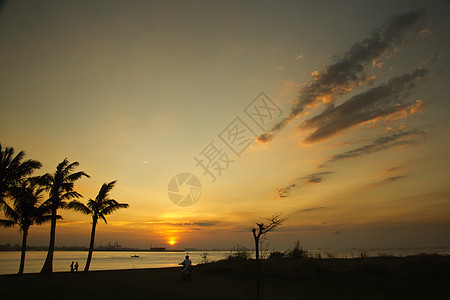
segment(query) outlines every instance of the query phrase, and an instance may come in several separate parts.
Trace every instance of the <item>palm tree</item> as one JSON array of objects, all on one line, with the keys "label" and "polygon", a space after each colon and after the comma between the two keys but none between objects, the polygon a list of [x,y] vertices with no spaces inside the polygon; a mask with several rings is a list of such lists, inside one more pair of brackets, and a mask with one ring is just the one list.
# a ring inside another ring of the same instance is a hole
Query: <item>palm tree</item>
[{"label": "palm tree", "polygon": [[[51,221],[51,212],[48,206],[40,202],[44,189],[38,186],[35,181],[29,180],[21,183],[20,186],[12,188],[10,195],[12,199],[12,206],[5,202],[2,207],[6,219],[0,220],[0,225],[6,227],[11,227],[15,225],[18,225],[22,234],[22,244],[20,265],[18,274],[19,276],[23,274],[27,241],[29,227],[35,224],[39,225],[43,223]],[[60,219],[61,215],[56,217]]]},{"label": "palm tree", "polygon": [[71,201],[67,206],[67,207],[83,213],[92,216],[92,226],[88,256],[84,271],[84,272],[88,272],[92,256],[94,244],[96,226],[99,218],[101,218],[106,224],[107,222],[105,216],[110,214],[115,211],[122,208],[128,208],[129,205],[124,203],[119,203],[115,200],[109,198],[109,193],[114,186],[117,181],[113,181],[108,184],[104,183],[95,199],[96,200],[89,199],[86,205],[76,200]]},{"label": "palm tree", "polygon": [[55,243],[56,224],[57,216],[57,210],[60,208],[65,208],[68,203],[65,201],[83,196],[74,190],[74,182],[84,176],[88,177],[90,176],[82,171],[74,172],[72,170],[80,164],[77,162],[69,163],[66,157],[62,162],[58,164],[56,171],[52,174],[47,173],[40,178],[40,182],[49,193],[49,199],[44,203],[50,207],[52,216],[51,221],[50,234],[50,238],[47,256],[44,264],[41,270],[40,274],[52,274],[53,264],[53,255]]},{"label": "palm tree", "polygon": [[22,161],[25,156],[25,152],[21,151],[14,157],[14,147],[5,147],[4,149],[0,143],[0,207],[4,203],[4,199],[7,195],[7,194],[13,187],[18,185],[24,178],[32,173],[35,169],[39,169],[42,165],[39,161],[29,159],[29,160]]}]

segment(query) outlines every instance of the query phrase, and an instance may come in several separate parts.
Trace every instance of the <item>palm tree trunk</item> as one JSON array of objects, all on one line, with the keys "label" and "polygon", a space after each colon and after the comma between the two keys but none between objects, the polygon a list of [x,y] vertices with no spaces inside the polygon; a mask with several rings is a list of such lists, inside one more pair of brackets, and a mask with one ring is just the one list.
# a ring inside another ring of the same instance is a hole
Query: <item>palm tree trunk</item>
[{"label": "palm tree trunk", "polygon": [[52,274],[53,257],[55,241],[56,227],[56,209],[52,209],[52,215],[50,233],[50,239],[47,256],[44,264],[40,272],[40,274],[42,274],[47,275]]},{"label": "palm tree trunk", "polygon": [[89,249],[88,256],[85,267],[84,271],[86,274],[89,270],[90,264],[92,257],[93,250],[94,246],[95,232],[97,220],[97,218],[93,218],[92,228],[91,233],[90,244]]},{"label": "palm tree trunk", "polygon": [[21,258],[20,265],[19,269],[18,274],[20,277],[23,273],[24,269],[25,257],[27,242],[28,229],[23,229],[23,236],[21,254]]}]

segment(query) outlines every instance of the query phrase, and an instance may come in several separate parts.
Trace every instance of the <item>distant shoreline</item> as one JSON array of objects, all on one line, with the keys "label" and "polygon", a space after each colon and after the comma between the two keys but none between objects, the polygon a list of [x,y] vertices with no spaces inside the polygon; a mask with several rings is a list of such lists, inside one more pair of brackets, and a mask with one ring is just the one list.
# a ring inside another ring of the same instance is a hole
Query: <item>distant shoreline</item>
[{"label": "distant shoreline", "polygon": [[[392,252],[396,252],[400,250],[408,250],[412,251],[421,250],[446,250],[450,251],[450,246],[438,246],[436,247],[431,246],[427,247],[407,247],[381,248],[324,248],[306,249],[304,250],[313,252],[318,251],[326,251],[330,252],[349,251],[383,251],[389,254]],[[114,249],[116,248],[109,249],[101,248],[99,249],[94,249],[94,251],[111,252],[178,252],[200,252],[205,251],[212,252],[216,252],[233,251],[233,249],[197,249],[193,248],[183,249],[146,249],[132,248]],[[65,252],[68,251],[88,251],[88,247],[73,247],[69,246],[65,247],[56,247],[54,251],[58,252],[59,251]],[[38,246],[31,246],[25,251],[47,251],[47,248]],[[8,249],[0,248],[0,252],[8,252],[21,251],[21,248],[13,247]],[[253,252],[252,248],[247,251]]]},{"label": "distant shoreline", "polygon": [[[310,249],[304,248],[304,250],[309,251],[350,251],[352,250],[357,251],[361,250],[376,251],[401,250],[408,250],[431,249],[446,249],[450,250],[450,246],[424,246],[422,247],[361,247],[327,248],[312,248]],[[113,248],[108,249],[106,248],[94,248],[94,251],[136,251],[159,252],[175,252],[198,251],[232,251],[234,248],[224,249],[198,249],[194,248],[176,249],[169,249],[161,250],[165,247],[155,247],[155,249],[129,248],[119,248],[121,249]],[[56,246],[54,251],[88,251],[88,247],[80,246],[81,247],[73,246]],[[26,251],[47,251],[47,248],[44,246],[28,246]],[[0,252],[3,251],[21,251],[20,247],[13,246],[7,249],[1,247],[5,245],[0,245]],[[253,251],[252,249],[248,249],[249,251]],[[269,250],[270,252],[275,250]]]}]

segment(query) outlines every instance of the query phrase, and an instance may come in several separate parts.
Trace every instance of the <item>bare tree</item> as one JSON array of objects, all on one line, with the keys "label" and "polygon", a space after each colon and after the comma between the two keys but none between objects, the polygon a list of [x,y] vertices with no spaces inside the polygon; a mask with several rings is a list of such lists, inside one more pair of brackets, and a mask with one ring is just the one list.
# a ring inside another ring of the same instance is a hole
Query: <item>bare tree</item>
[{"label": "bare tree", "polygon": [[256,290],[256,299],[259,300],[260,298],[260,286],[261,276],[260,253],[259,249],[260,243],[260,239],[264,237],[267,233],[272,231],[278,226],[284,223],[289,217],[282,217],[282,213],[278,213],[267,218],[263,218],[268,221],[266,223],[260,222],[262,223],[256,223],[257,227],[253,227],[252,229],[255,245],[256,263],[257,267]]}]

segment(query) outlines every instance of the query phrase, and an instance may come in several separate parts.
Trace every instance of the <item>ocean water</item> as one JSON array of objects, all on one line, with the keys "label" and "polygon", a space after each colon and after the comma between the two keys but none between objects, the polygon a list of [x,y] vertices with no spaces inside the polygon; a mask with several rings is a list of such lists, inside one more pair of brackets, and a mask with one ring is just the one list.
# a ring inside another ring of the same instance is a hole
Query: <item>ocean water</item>
[{"label": "ocean water", "polygon": [[[174,267],[184,260],[185,252],[142,252],[108,251],[94,251],[90,267],[90,270],[107,270],[128,269],[149,268]],[[384,255],[402,256],[415,255],[423,253],[446,255],[450,255],[450,248],[411,248],[389,249],[356,249],[319,249],[307,250],[310,256],[315,257],[319,255],[323,258],[352,258],[359,257],[362,255],[370,257]],[[88,251],[54,251],[53,271],[58,272],[70,271],[70,265],[72,261],[79,262],[79,271],[83,270],[86,260]],[[20,261],[20,251],[0,251],[0,274],[13,274],[17,273]],[[35,273],[39,272],[45,260],[47,251],[27,251],[26,257],[24,273]],[[188,251],[194,265],[202,262],[202,253],[207,252],[207,257],[209,261],[216,261],[225,258],[231,251]],[[136,254],[140,257],[131,257]]]},{"label": "ocean water", "polygon": [[[178,264],[183,261],[187,252],[137,252],[115,251],[94,251],[90,266],[90,270],[106,270],[129,269],[170,267],[179,266]],[[88,253],[87,251],[54,251],[53,269],[55,272],[70,271],[70,266],[72,261],[79,263],[79,271],[83,270],[85,265]],[[13,274],[18,272],[21,251],[0,251],[0,274]],[[27,251],[26,255],[24,273],[35,273],[40,272],[46,257],[47,251]],[[208,260],[213,261],[219,260],[225,258],[229,251],[207,251]],[[192,264],[199,264],[202,260],[202,254],[206,251],[188,251]],[[130,257],[137,254],[140,257]]]}]

